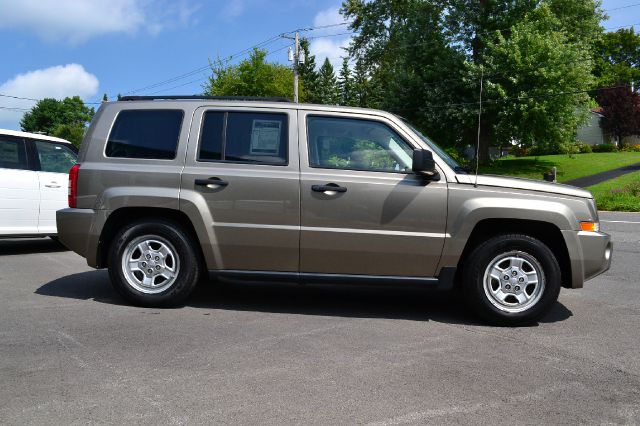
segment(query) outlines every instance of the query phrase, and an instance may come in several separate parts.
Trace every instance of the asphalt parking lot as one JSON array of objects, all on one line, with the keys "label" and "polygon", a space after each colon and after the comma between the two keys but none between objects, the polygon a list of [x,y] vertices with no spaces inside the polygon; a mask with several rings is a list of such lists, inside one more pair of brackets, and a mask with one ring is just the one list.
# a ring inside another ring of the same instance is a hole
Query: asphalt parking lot
[{"label": "asphalt parking lot", "polygon": [[640,213],[601,213],[602,227],[614,237],[614,256],[611,271],[587,283],[583,290],[563,290],[553,311],[536,326],[513,329],[489,327],[477,322],[453,297],[416,290],[268,285],[201,285],[185,308],[166,310],[129,307],[111,289],[106,272],[88,269],[83,258],[65,250],[49,239],[0,241],[0,423],[7,424],[333,424],[640,424]]}]

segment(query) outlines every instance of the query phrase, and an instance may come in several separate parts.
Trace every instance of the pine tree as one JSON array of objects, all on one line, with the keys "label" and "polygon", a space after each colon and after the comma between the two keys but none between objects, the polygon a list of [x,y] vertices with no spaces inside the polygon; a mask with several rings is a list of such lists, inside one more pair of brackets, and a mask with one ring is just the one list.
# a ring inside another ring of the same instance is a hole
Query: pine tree
[{"label": "pine tree", "polygon": [[355,65],[353,78],[352,105],[363,107],[370,107],[368,94],[369,90],[369,82],[367,77],[366,66],[362,60],[358,60]]},{"label": "pine tree", "polygon": [[317,96],[318,78],[318,73],[316,69],[315,55],[311,55],[309,48],[309,41],[303,37],[300,42],[300,47],[305,59],[304,63],[300,63],[298,67],[299,76],[305,89],[302,101],[310,103],[320,103]]},{"label": "pine tree", "polygon": [[350,106],[354,106],[356,105],[354,97],[354,87],[353,80],[349,66],[349,60],[345,57],[343,60],[342,66],[340,70],[337,84],[339,93],[339,100],[342,105]]},{"label": "pine tree", "polygon": [[318,102],[324,104],[329,104],[336,105],[339,101],[339,97],[337,85],[337,80],[332,63],[326,58],[318,73],[318,86],[317,88]]}]

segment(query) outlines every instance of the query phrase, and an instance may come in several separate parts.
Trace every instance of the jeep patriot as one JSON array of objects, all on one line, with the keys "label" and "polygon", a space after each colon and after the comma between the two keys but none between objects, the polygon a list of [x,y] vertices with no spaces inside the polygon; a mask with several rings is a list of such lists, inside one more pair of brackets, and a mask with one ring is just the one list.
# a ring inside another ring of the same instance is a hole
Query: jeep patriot
[{"label": "jeep patriot", "polygon": [[612,245],[609,235],[600,232],[597,210],[591,193],[575,187],[532,180],[490,176],[472,176],[427,137],[398,116],[378,110],[292,103],[280,100],[191,97],[127,97],[120,101],[103,103],[92,122],[69,177],[69,208],[57,212],[58,238],[95,268],[108,268],[112,284],[122,296],[135,305],[162,307],[183,304],[199,280],[210,274],[215,278],[313,283],[354,283],[422,286],[458,291],[472,309],[490,324],[521,325],[539,320],[555,304],[561,287],[574,289],[610,267]]}]

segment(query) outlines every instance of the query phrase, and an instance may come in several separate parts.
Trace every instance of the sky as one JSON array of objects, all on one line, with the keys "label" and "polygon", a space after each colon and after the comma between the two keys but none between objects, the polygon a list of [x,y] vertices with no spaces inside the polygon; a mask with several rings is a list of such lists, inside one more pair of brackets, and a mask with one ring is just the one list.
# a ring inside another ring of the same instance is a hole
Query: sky
[{"label": "sky", "polygon": [[[0,128],[19,129],[19,121],[25,111],[35,104],[34,100],[16,99],[2,95],[36,99],[78,95],[91,106],[98,106],[105,92],[111,100],[118,95],[187,94],[201,93],[203,84],[210,72],[208,66],[209,60],[223,59],[232,64],[246,58],[249,48],[263,42],[270,61],[287,63],[287,49],[292,41],[276,36],[296,29],[343,24],[344,20],[338,12],[342,1],[328,0],[0,0],[0,54],[3,59],[0,68]],[[327,56],[337,69],[350,38],[346,24],[301,33],[311,39],[311,53],[316,55],[316,63],[321,64]],[[603,0],[603,7],[611,17],[602,25],[606,28],[635,25],[640,28],[640,0]]]}]

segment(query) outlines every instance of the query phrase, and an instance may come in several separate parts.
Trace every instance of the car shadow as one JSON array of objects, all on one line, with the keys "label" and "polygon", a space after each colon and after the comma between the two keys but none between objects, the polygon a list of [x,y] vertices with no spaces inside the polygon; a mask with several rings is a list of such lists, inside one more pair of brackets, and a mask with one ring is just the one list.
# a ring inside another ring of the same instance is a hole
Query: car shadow
[{"label": "car shadow", "polygon": [[[452,324],[473,325],[483,325],[472,312],[467,311],[456,293],[420,289],[335,285],[305,285],[274,283],[245,283],[203,282],[195,289],[185,306],[206,309],[215,309],[305,315],[396,319],[418,321],[433,321]],[[75,274],[59,278],[41,286],[35,293],[40,295],[70,298],[119,305],[129,305],[112,289],[106,270],[99,270]],[[570,310],[558,302],[541,323],[551,323],[565,320],[573,315]]]},{"label": "car shadow", "polygon": [[0,239],[0,256],[13,255],[19,255],[35,253],[46,253],[68,251],[68,249],[59,242],[47,237],[41,238],[9,239]]}]

